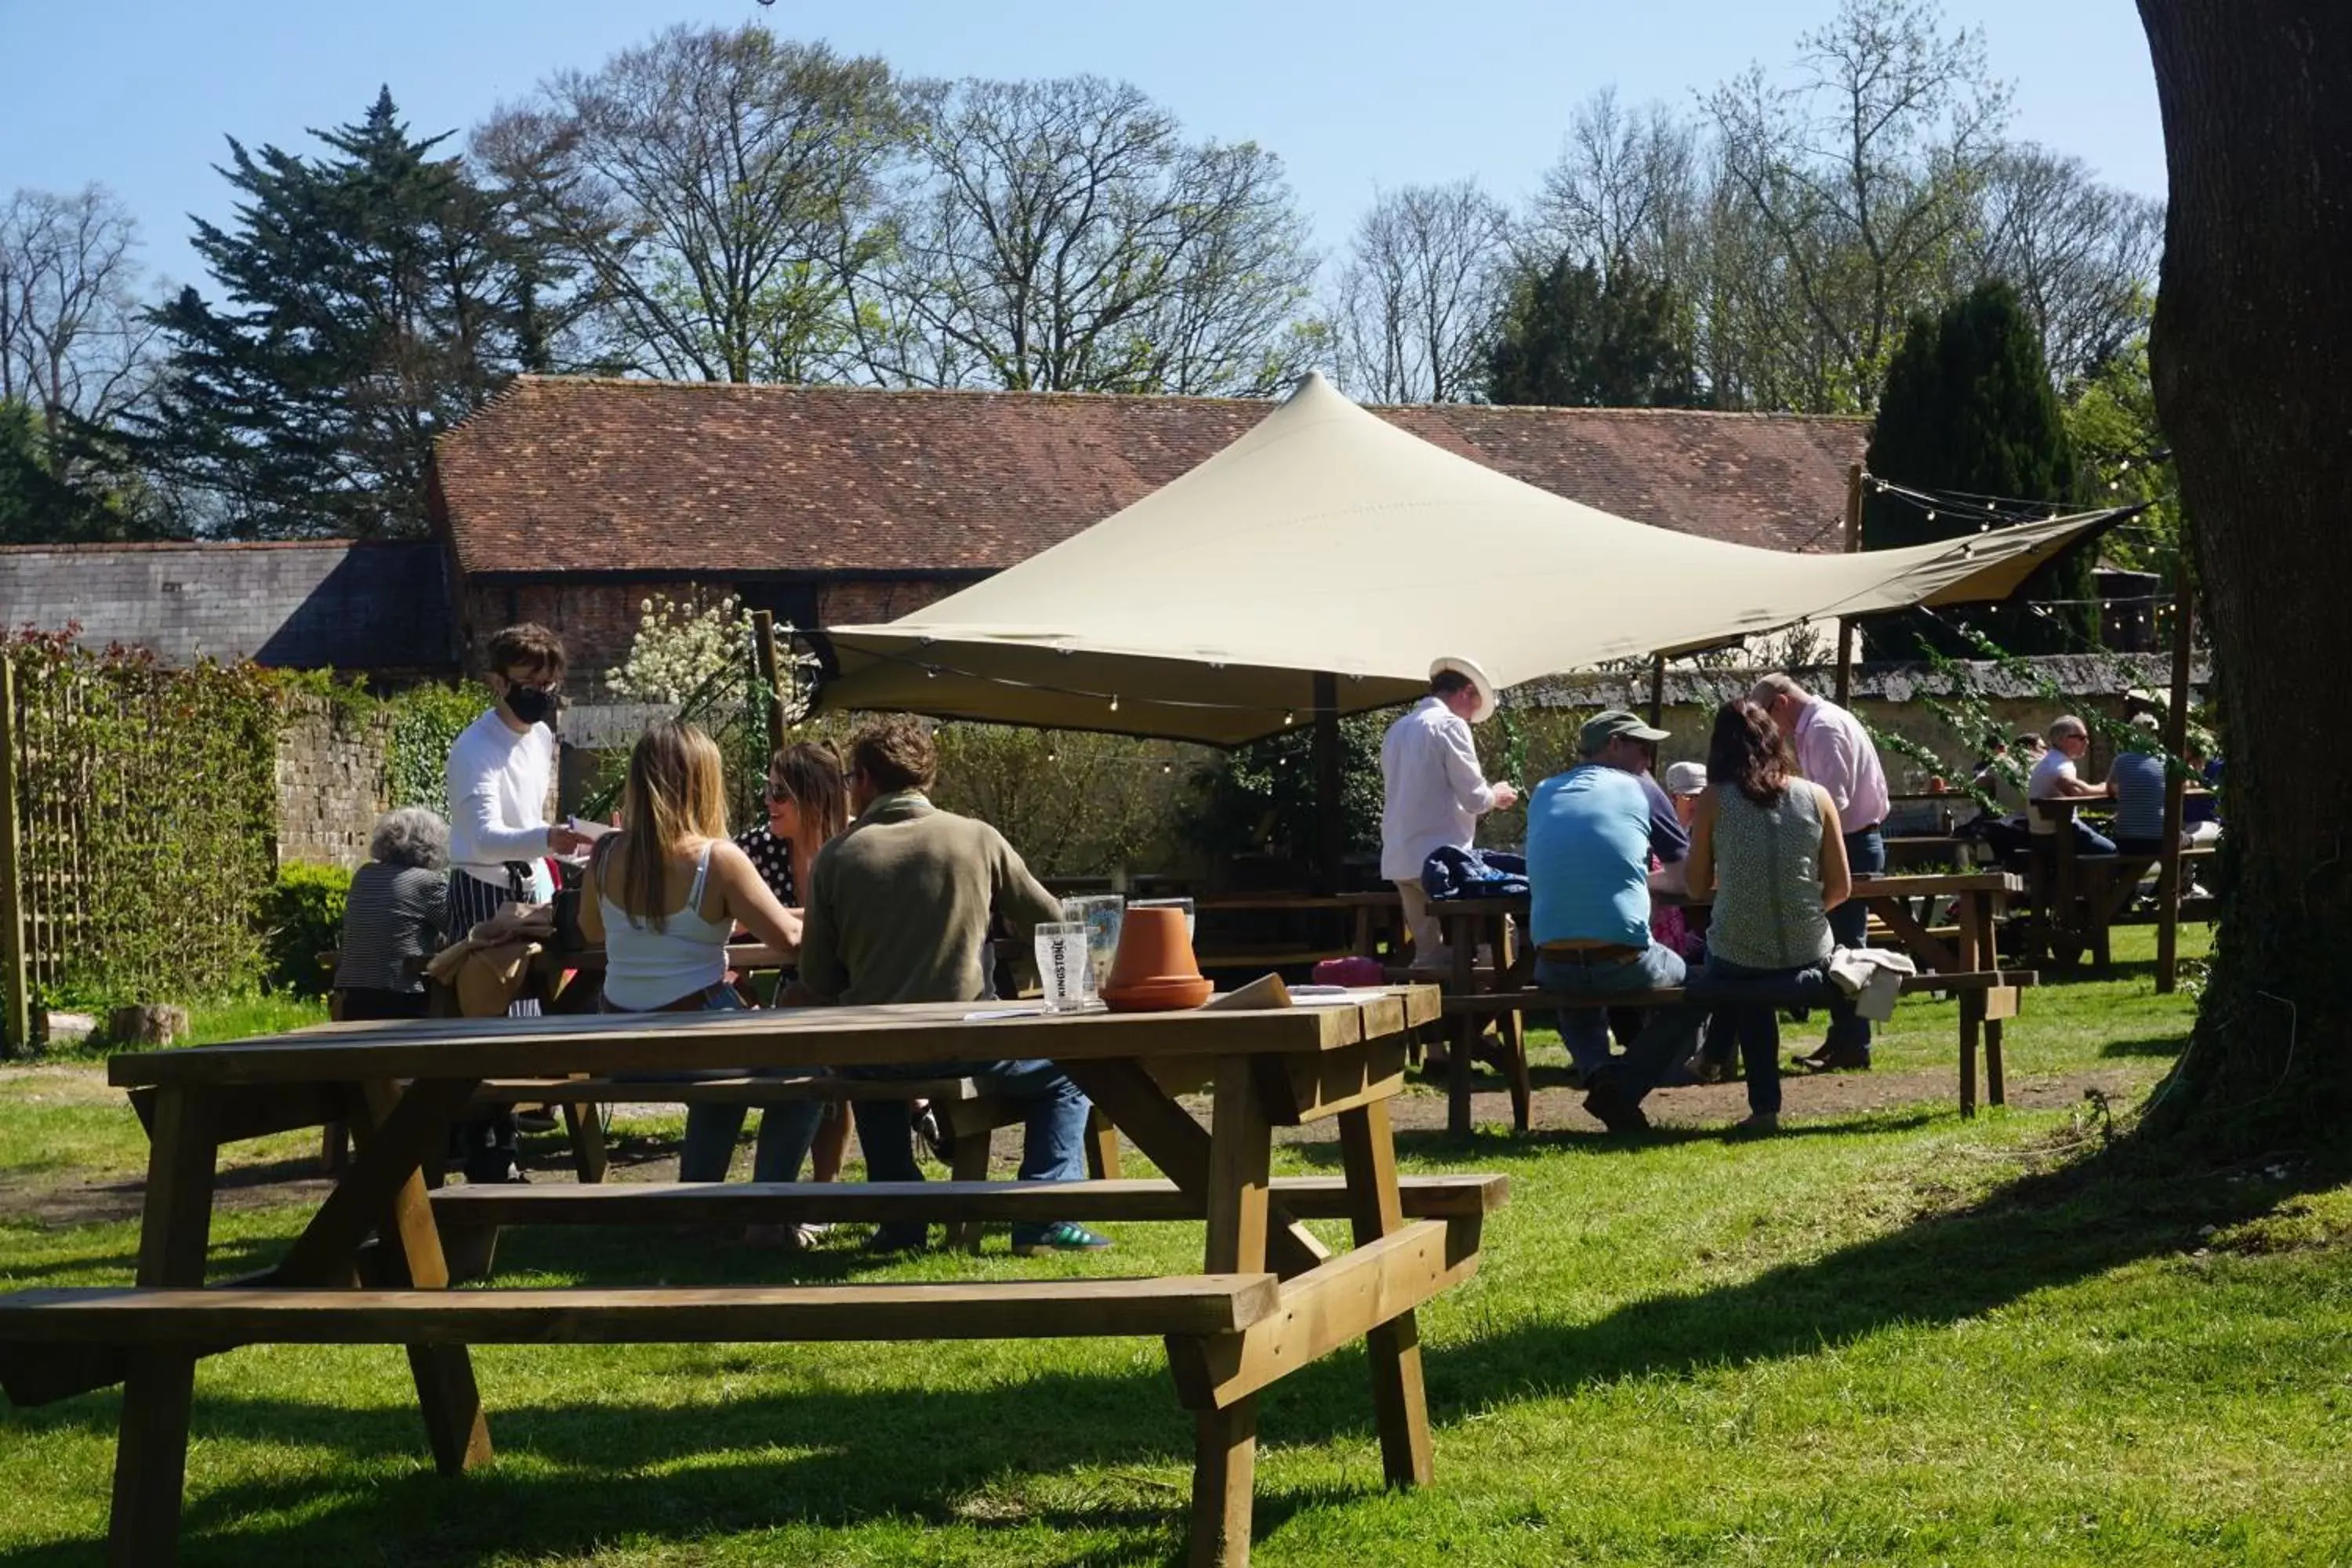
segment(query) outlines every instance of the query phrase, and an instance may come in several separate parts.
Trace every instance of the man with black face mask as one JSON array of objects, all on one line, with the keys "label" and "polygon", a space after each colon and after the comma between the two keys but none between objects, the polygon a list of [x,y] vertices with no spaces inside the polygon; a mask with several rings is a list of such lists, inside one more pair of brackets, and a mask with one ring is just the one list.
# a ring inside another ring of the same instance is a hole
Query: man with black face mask
[{"label": "man with black face mask", "polygon": [[[450,809],[449,941],[457,942],[508,901],[545,902],[555,891],[543,858],[575,853],[588,842],[566,827],[547,823],[546,811],[558,751],[549,722],[564,671],[564,649],[553,632],[534,623],[502,628],[489,641],[488,682],[498,703],[461,733],[450,750],[446,776]],[[520,1180],[512,1112],[499,1112],[463,1128],[466,1177],[474,1182]],[[536,1015],[536,999],[515,1002],[513,1013]]]}]

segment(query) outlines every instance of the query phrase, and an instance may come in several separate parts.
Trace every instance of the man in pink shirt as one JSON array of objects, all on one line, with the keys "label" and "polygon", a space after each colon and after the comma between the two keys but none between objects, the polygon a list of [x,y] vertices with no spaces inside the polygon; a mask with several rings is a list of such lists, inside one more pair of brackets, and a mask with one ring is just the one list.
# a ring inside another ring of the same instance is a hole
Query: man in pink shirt
[{"label": "man in pink shirt", "polygon": [[[1883,873],[1887,863],[1882,830],[1890,805],[1888,786],[1874,744],[1858,719],[1837,704],[1812,695],[1787,674],[1772,674],[1757,682],[1748,699],[1768,713],[1790,745],[1803,775],[1827,791],[1840,816],[1851,871],[1856,879]],[[1802,1065],[1822,1069],[1866,1069],[1870,1064],[1871,1026],[1850,1000],[1833,1001],[1827,1039]],[[1866,944],[1868,909],[1859,899],[1850,899],[1828,915],[1832,934],[1839,946],[1859,950]]]}]

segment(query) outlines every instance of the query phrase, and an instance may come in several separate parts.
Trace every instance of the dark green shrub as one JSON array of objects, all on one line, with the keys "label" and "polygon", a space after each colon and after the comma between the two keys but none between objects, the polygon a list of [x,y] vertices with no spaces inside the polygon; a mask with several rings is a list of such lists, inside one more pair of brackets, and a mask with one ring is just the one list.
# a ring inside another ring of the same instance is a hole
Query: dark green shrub
[{"label": "dark green shrub", "polygon": [[295,861],[282,867],[264,900],[266,983],[269,989],[303,996],[321,995],[330,986],[332,975],[319,959],[338,945],[352,874],[341,867]]}]

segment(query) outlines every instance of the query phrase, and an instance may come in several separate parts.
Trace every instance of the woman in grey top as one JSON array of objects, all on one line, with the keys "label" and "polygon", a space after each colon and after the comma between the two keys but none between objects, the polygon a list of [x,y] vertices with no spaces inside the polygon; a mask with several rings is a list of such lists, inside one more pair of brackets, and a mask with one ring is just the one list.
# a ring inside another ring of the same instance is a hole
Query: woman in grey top
[{"label": "woman in grey top", "polygon": [[428,998],[420,961],[436,950],[448,923],[448,828],[432,811],[411,807],[391,813],[378,820],[371,837],[371,862],[355,872],[348,897],[334,984],[341,996],[340,1017],[356,1019],[425,1016]]},{"label": "woman in grey top", "polygon": [[[1700,795],[1692,824],[1687,884],[1693,896],[1714,890],[1705,987],[1735,1012],[1751,1114],[1740,1126],[1760,1131],[1776,1128],[1780,1101],[1777,1003],[1817,993],[1827,1002],[1825,963],[1834,947],[1826,915],[1850,897],[1851,877],[1837,811],[1822,787],[1796,776],[1794,761],[1778,729],[1762,709],[1740,700],[1719,709],[1709,743],[1706,788]],[[1759,992],[1764,999],[1740,1000],[1742,992]]]}]

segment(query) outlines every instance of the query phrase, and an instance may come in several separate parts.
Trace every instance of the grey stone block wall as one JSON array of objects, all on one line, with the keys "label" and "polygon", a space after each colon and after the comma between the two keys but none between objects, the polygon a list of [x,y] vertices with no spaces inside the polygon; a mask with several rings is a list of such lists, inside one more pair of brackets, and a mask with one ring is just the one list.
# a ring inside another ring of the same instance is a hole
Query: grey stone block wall
[{"label": "grey stone block wall", "polygon": [[279,733],[277,756],[278,862],[310,861],[355,868],[367,860],[368,839],[375,820],[388,807],[387,728],[380,720],[356,721],[324,700],[304,698]]}]

